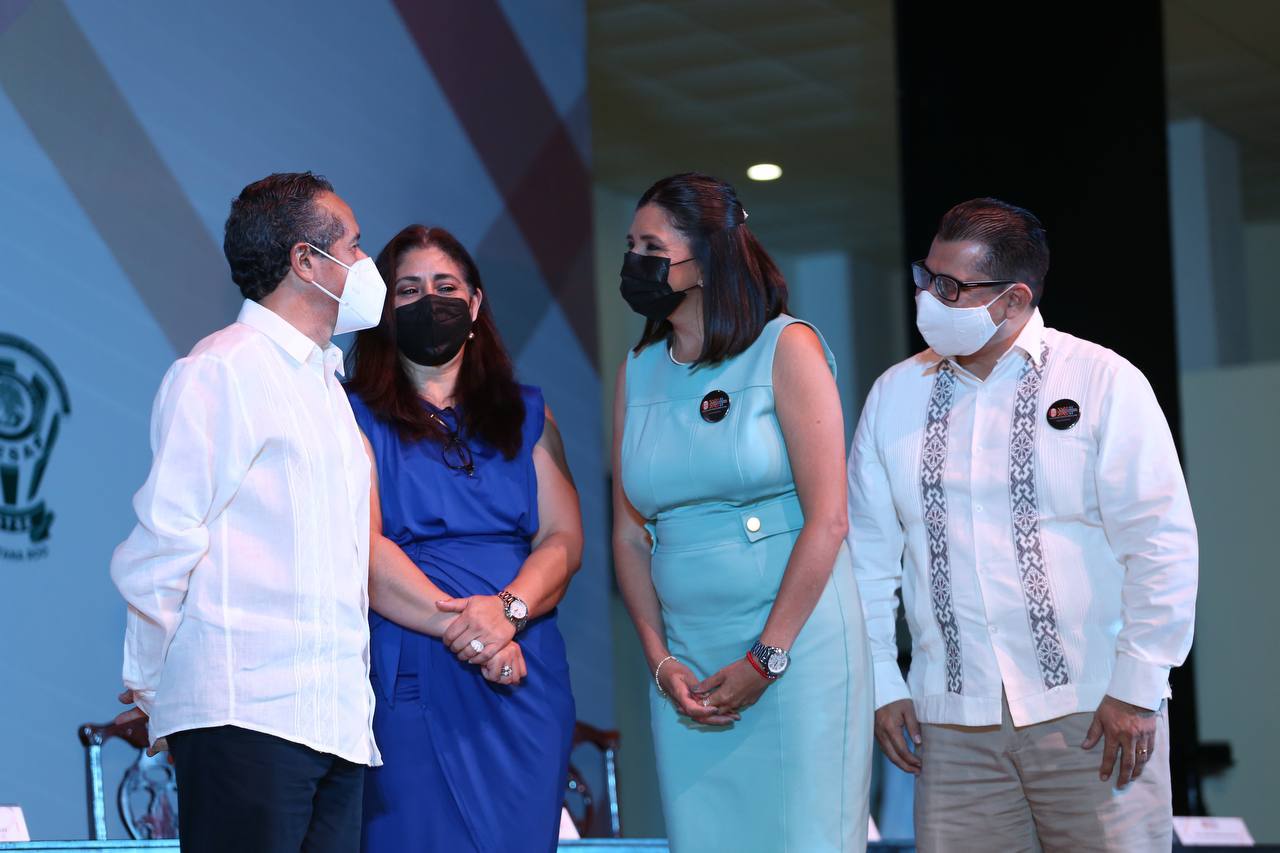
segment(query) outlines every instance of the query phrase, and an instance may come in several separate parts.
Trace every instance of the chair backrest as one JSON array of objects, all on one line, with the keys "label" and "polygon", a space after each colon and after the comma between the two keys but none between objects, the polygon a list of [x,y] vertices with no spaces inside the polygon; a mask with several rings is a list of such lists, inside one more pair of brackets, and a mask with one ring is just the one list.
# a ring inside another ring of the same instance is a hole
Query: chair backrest
[{"label": "chair backrest", "polygon": [[581,837],[608,837],[621,838],[622,832],[618,795],[617,770],[617,756],[620,744],[620,734],[616,731],[599,729],[579,721],[575,726],[572,744],[574,749],[583,744],[596,748],[602,755],[605,803],[607,807],[607,827],[597,827],[599,813],[595,794],[583,773],[570,762],[565,804]]},{"label": "chair backrest", "polygon": [[101,757],[103,745],[112,738],[119,738],[136,749],[136,759],[125,772],[117,793],[117,802],[122,822],[133,839],[176,838],[178,834],[176,780],[169,754],[165,751],[155,756],[147,756],[148,734],[143,720],[120,724],[84,724],[78,728],[79,739],[86,750],[86,773],[89,829],[92,840],[106,840],[107,834],[103,767]]}]

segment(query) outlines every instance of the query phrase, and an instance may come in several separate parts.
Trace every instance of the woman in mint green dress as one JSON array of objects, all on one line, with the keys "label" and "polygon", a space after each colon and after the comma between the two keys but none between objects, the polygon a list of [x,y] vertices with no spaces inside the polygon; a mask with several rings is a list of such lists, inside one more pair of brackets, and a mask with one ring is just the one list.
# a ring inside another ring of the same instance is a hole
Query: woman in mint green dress
[{"label": "woman in mint green dress", "polygon": [[642,195],[630,230],[622,274],[622,297],[646,319],[644,336],[618,372],[614,422],[614,555],[618,580],[656,682],[650,707],[662,802],[673,851],[862,851],[866,845],[872,716],[871,674],[862,614],[845,538],[847,522],[843,426],[832,357],[815,328],[786,314],[787,287],[776,267],[745,224],[747,216],[730,185],[704,175],[684,174],[661,180]]}]

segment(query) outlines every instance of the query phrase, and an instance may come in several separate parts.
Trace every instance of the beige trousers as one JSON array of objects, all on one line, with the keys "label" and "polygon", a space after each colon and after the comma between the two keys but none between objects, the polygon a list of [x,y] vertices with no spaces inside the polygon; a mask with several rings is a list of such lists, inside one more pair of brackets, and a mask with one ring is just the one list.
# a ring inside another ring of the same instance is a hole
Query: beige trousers
[{"label": "beige trousers", "polygon": [[1167,703],[1158,712],[1154,751],[1141,776],[1122,789],[1115,788],[1119,760],[1109,781],[1098,779],[1105,740],[1087,752],[1081,748],[1094,714],[1081,713],[1023,727],[1013,727],[1007,703],[1000,726],[974,727],[924,724],[920,752],[923,767],[915,786],[915,825],[917,849],[922,853],[961,851],[1035,851],[1081,853],[1087,851],[1168,852],[1173,844]]}]

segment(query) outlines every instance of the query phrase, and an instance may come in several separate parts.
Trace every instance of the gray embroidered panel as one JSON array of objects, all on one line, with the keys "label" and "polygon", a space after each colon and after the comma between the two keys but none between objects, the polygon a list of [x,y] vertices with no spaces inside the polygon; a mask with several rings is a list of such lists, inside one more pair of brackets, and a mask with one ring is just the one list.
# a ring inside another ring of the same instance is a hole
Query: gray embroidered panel
[{"label": "gray embroidered panel", "polygon": [[962,694],[963,680],[959,626],[956,619],[952,594],[948,541],[948,512],[943,480],[948,449],[949,416],[954,396],[955,376],[950,362],[944,360],[939,367],[928,404],[926,425],[921,458],[921,487],[924,519],[929,549],[931,598],[934,615],[945,643],[947,687],[949,693]]},{"label": "gray embroidered panel", "polygon": [[1044,555],[1040,529],[1040,514],[1036,487],[1034,446],[1043,373],[1050,351],[1044,346],[1039,368],[1028,358],[1018,382],[1010,439],[1010,461],[1009,476],[1014,542],[1018,567],[1033,640],[1044,685],[1049,688],[1068,684],[1069,676]]}]

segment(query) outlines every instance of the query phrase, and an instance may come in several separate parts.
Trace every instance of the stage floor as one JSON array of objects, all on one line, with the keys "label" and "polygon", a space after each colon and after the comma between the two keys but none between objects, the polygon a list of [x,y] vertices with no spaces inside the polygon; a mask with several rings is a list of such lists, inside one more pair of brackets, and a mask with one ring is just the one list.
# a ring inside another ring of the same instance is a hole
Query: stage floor
[{"label": "stage floor", "polygon": [[[124,840],[102,841],[56,841],[0,842],[0,851],[39,851],[43,853],[78,853],[82,851],[112,851],[116,853],[147,853],[164,850],[179,850],[179,843],[175,840],[140,842]],[[559,849],[568,853],[664,853],[669,849],[664,839],[588,839],[562,842]],[[886,842],[869,843],[868,853],[914,853],[914,844],[910,842]],[[1192,850],[1198,853],[1231,853],[1242,848],[1208,847],[1185,848],[1175,842],[1173,850]],[[1280,851],[1280,845],[1261,844],[1249,849],[1256,851]]]},{"label": "stage floor", "polygon": [[[0,842],[0,851],[39,851],[43,853],[81,853],[85,851],[111,851],[115,853],[150,853],[163,850],[179,850],[178,840],[150,841],[107,840],[103,841],[56,841]],[[667,853],[668,845],[665,839],[586,839],[562,842],[559,849],[569,853]],[[914,844],[882,842],[869,845],[868,850],[874,853],[913,853]]]},{"label": "stage floor", "polygon": [[[43,853],[80,853],[84,851],[112,851],[116,853],[148,853],[165,850],[179,850],[178,840],[151,841],[107,840],[103,841],[56,841],[0,842],[0,851],[39,851]],[[562,842],[558,850],[570,853],[667,853],[668,845],[665,839],[586,839]],[[879,842],[870,844],[867,850],[873,853],[914,853],[914,843]]]}]

